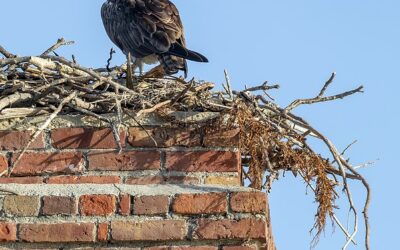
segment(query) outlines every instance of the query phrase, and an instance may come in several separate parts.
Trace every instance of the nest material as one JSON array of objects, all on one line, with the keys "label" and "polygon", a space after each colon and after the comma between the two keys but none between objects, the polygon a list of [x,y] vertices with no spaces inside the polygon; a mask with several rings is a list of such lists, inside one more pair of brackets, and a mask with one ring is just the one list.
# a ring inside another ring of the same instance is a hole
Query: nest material
[{"label": "nest material", "polygon": [[[5,56],[0,61],[0,119],[41,115],[48,115],[46,122],[38,127],[30,142],[17,158],[17,162],[32,142],[50,123],[58,114],[71,114],[75,113],[89,115],[103,121],[109,122],[114,131],[115,140],[120,145],[117,129],[120,124],[107,118],[102,114],[117,113],[119,117],[127,114],[134,119],[146,113],[157,112],[173,122],[173,118],[167,116],[170,111],[194,111],[203,112],[207,111],[220,112],[220,116],[207,124],[207,130],[224,130],[239,126],[243,158],[244,178],[248,179],[252,187],[269,191],[273,181],[277,179],[282,171],[289,171],[305,180],[315,193],[315,198],[319,205],[314,226],[316,230],[314,243],[324,228],[328,216],[342,229],[348,239],[344,248],[353,241],[358,227],[357,213],[347,181],[349,178],[361,181],[367,189],[366,203],[363,210],[366,228],[366,248],[369,249],[369,235],[368,212],[370,190],[367,182],[324,135],[315,129],[302,118],[295,115],[291,112],[300,105],[337,100],[363,91],[362,86],[353,90],[332,96],[325,96],[325,92],[334,80],[335,74],[327,81],[317,96],[313,98],[296,100],[285,108],[280,108],[270,96],[269,91],[280,86],[264,84],[240,91],[232,90],[227,72],[223,91],[213,91],[214,84],[192,80],[188,82],[180,78],[169,77],[159,78],[148,76],[135,78],[135,84],[132,89],[125,87],[126,77],[126,66],[110,68],[111,52],[107,67],[102,69],[91,69],[80,66],[73,60],[71,61],[57,55],[48,55],[59,47],[71,43],[59,38],[58,42],[39,56],[17,57],[0,46],[0,53]],[[338,196],[336,190],[339,186],[340,178],[348,200],[349,206],[355,217],[353,231],[349,232],[340,222],[335,214],[335,201]],[[330,151],[332,160],[322,157],[307,144],[307,137],[312,137],[322,140]],[[224,114],[228,114],[228,120],[224,119]]]}]

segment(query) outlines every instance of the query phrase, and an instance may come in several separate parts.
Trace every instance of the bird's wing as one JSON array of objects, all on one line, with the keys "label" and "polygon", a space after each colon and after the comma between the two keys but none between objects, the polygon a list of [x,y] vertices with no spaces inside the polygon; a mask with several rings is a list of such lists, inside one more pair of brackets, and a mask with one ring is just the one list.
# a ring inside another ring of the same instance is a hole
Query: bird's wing
[{"label": "bird's wing", "polygon": [[136,57],[143,57],[152,54],[158,54],[167,53],[174,44],[178,43],[180,46],[185,47],[185,40],[183,34],[183,26],[177,8],[168,0],[122,0],[113,5],[105,3],[102,8],[102,18],[107,32],[113,42],[125,53],[131,52]]}]

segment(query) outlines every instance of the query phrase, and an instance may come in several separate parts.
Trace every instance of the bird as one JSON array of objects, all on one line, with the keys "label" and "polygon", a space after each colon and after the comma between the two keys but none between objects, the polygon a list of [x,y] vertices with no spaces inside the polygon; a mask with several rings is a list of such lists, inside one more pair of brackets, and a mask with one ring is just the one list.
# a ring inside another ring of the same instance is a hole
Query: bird
[{"label": "bird", "polygon": [[128,64],[128,68],[130,68],[129,64],[132,59],[134,69],[139,68],[141,76],[143,73],[143,64],[153,64],[159,62],[166,75],[173,75],[183,70],[186,79],[188,71],[187,60],[207,63],[208,59],[200,53],[190,50],[186,46],[184,28],[177,8],[170,0],[108,0],[101,6],[101,16],[106,32],[113,43],[127,56]]}]

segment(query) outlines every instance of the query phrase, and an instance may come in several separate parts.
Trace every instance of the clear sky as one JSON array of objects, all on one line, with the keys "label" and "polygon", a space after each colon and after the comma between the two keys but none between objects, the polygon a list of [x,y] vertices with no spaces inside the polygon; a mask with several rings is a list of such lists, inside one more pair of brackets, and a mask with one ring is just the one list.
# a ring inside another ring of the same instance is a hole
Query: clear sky
[{"label": "clear sky", "polygon": [[[188,46],[206,55],[211,60],[209,64],[189,63],[190,76],[219,83],[223,82],[223,69],[228,69],[236,89],[267,81],[281,84],[282,88],[274,94],[282,107],[297,97],[313,97],[331,73],[336,70],[338,77],[329,94],[340,92],[363,84],[366,89],[365,94],[354,96],[342,101],[301,108],[296,111],[333,140],[340,150],[357,138],[359,142],[348,153],[354,164],[379,159],[374,166],[361,170],[368,179],[373,189],[373,197],[370,215],[372,226],[372,249],[398,250],[399,224],[399,204],[398,181],[400,168],[397,156],[399,139],[399,103],[397,96],[400,92],[399,76],[400,64],[400,0],[324,0],[248,0],[244,1],[234,0],[175,0],[185,24]],[[73,53],[81,64],[94,67],[103,66],[113,45],[104,32],[99,13],[102,0],[2,0],[0,7],[1,15],[0,44],[17,54],[26,55],[39,54],[60,37],[77,41],[76,46],[58,51],[66,57]],[[275,238],[279,249],[308,249],[312,238],[308,231],[312,227],[316,206],[311,195],[306,195],[307,190],[303,182],[288,175],[274,185],[270,197],[272,220]],[[345,240],[338,227],[333,235],[329,227],[316,249],[340,249]],[[364,194],[360,185],[352,182],[356,204],[362,209]],[[360,225],[360,233],[357,238],[359,245],[348,249],[363,249],[363,225]],[[340,203],[339,215],[346,223],[347,208],[345,203]],[[113,63],[123,64],[123,57],[120,52]]]}]

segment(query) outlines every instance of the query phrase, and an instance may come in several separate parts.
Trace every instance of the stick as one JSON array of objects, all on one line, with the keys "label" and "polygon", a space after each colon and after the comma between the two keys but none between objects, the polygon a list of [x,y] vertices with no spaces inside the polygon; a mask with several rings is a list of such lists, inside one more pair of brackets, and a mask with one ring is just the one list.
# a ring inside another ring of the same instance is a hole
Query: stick
[{"label": "stick", "polygon": [[352,95],[356,93],[362,93],[364,88],[363,86],[359,86],[358,88],[339,94],[331,96],[325,97],[323,97],[327,89],[333,81],[336,75],[336,73],[332,73],[331,77],[330,78],[324,85],[320,92],[316,97],[307,99],[298,99],[294,101],[289,105],[285,108],[285,112],[290,112],[294,109],[301,105],[308,104],[312,104],[321,102],[334,101],[332,100],[342,99],[348,96]]},{"label": "stick", "polygon": [[172,101],[170,100],[166,100],[168,101],[165,101],[161,103],[157,104],[151,108],[147,109],[140,110],[136,115],[136,117],[139,117],[143,115],[144,114],[151,113],[162,107],[167,105],[171,103]]},{"label": "stick", "polygon": [[110,69],[110,65],[113,58],[113,54],[114,54],[117,52],[113,49],[115,48],[111,48],[109,55],[109,60],[108,58],[106,68],[108,72],[109,72],[113,71]]},{"label": "stick", "polygon": [[36,131],[33,135],[28,143],[16,158],[16,159],[12,166],[8,175],[10,177],[16,165],[17,165],[24,154],[30,146],[36,139],[43,130],[47,128],[54,119],[62,110],[64,106],[70,102],[76,97],[77,93],[76,91],[72,92],[68,97],[63,100],[62,101],[57,108],[47,119]]},{"label": "stick", "polygon": [[61,38],[57,40],[57,42],[44,52],[40,55],[43,56],[45,56],[49,54],[57,49],[62,46],[69,45],[71,45],[75,43],[74,41],[65,41],[65,39],[63,38]]},{"label": "stick", "polygon": [[0,53],[2,54],[7,58],[14,58],[17,56],[9,52],[3,47],[0,45]]}]

